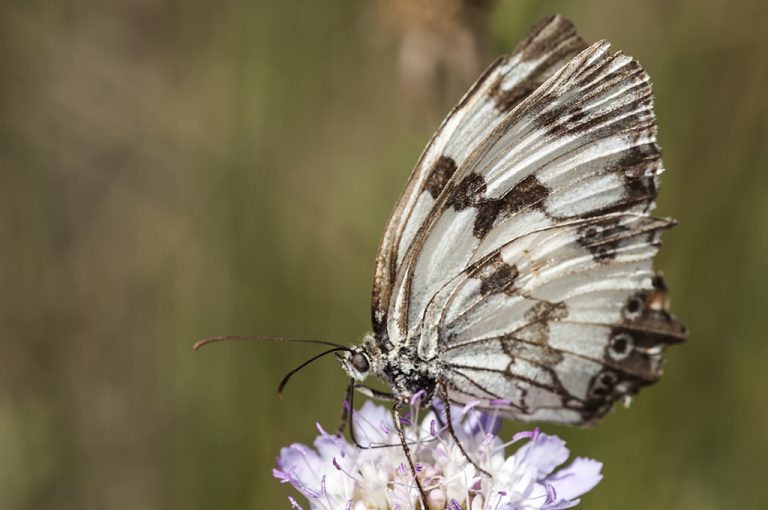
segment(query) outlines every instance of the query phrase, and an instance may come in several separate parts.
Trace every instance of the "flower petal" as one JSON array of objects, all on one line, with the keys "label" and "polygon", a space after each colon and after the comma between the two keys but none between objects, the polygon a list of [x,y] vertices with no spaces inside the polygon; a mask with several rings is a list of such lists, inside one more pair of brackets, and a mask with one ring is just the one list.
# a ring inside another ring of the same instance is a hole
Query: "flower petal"
[{"label": "flower petal", "polygon": [[601,473],[602,463],[593,459],[583,458],[576,458],[570,465],[547,477],[546,481],[554,487],[558,497],[567,500],[573,500],[584,494],[592,489],[601,481],[603,477]]},{"label": "flower petal", "polygon": [[321,470],[322,461],[317,452],[301,444],[294,444],[281,449],[278,464],[282,473],[287,474],[290,478],[292,485],[298,488],[307,485],[319,488],[320,477],[316,474]]},{"label": "flower petal", "polygon": [[[376,443],[387,443],[394,430],[394,425],[390,411],[382,406],[377,405],[370,401],[366,401],[360,409],[353,413],[355,435],[358,441],[365,445]],[[384,433],[386,429],[390,433]]]},{"label": "flower petal", "polygon": [[517,454],[524,462],[533,466],[538,470],[538,479],[542,479],[554,471],[555,468],[566,461],[569,455],[569,451],[565,446],[565,442],[558,437],[540,433],[532,441],[521,447]]}]

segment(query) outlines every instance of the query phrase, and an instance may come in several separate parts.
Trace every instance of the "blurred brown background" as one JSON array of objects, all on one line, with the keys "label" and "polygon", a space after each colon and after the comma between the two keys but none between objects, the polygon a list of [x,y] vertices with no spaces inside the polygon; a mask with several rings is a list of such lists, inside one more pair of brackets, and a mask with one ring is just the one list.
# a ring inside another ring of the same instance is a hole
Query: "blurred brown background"
[{"label": "blurred brown background", "polygon": [[768,460],[768,99],[768,10],[762,0],[602,1],[499,0],[493,11],[478,12],[445,0],[436,12],[422,1],[220,1],[83,0],[79,1],[4,1],[0,6],[0,495],[1,509],[139,509],[288,508],[289,489],[271,478],[270,471],[279,446],[315,437],[314,421],[336,425],[345,379],[331,358],[298,375],[280,402],[273,390],[282,375],[316,351],[308,346],[230,344],[192,353],[191,344],[202,336],[224,333],[281,334],[356,342],[369,326],[369,291],[376,246],[388,215],[416,159],[440,119],[491,57],[511,50],[530,25],[544,15],[559,11],[573,19],[588,42],[604,37],[641,61],[653,78],[666,168],[657,214],[678,217],[681,226],[668,233],[658,265],[668,276],[676,312],[692,330],[688,345],[671,350],[664,380],[641,394],[628,412],[620,408],[594,430],[545,428],[566,438],[575,454],[605,461],[605,482],[584,499],[583,508],[766,508]]}]

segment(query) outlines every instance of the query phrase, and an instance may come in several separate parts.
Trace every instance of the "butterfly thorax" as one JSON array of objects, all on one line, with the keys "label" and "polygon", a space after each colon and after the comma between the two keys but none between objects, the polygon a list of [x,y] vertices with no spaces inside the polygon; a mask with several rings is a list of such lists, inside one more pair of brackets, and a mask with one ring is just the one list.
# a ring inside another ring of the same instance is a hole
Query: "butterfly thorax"
[{"label": "butterfly thorax", "polygon": [[376,375],[389,384],[398,398],[407,398],[423,391],[422,402],[430,402],[435,392],[437,377],[435,367],[430,363],[419,359],[414,348],[403,346],[386,353],[385,359]]},{"label": "butterfly thorax", "polygon": [[[419,358],[413,343],[405,344],[385,352],[380,349],[373,334],[367,334],[360,345],[352,348],[351,351],[339,356],[340,363],[344,369],[350,376],[359,381],[363,381],[369,374],[373,374],[388,385],[397,399],[404,400],[420,392],[421,401],[425,403],[431,401],[436,389],[438,367]],[[366,358],[364,363],[361,357]]]}]

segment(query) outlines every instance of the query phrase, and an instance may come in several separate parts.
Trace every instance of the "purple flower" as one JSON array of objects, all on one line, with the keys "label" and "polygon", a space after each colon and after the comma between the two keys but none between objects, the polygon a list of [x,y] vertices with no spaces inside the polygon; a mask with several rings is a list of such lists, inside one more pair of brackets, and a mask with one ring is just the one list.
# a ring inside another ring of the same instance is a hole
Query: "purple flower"
[{"label": "purple flower", "polygon": [[[556,469],[568,459],[569,452],[561,439],[537,431],[516,434],[513,441],[528,440],[512,455],[505,455],[505,445],[496,435],[499,419],[495,412],[482,412],[472,405],[452,410],[454,428],[464,447],[477,464],[493,476],[488,477],[479,472],[465,457],[447,430],[444,408],[437,404],[438,413],[429,412],[420,419],[418,406],[412,409],[409,422],[403,422],[421,483],[427,494],[429,510],[455,509],[478,510],[555,510],[576,506],[580,496],[593,488],[601,479],[601,462],[577,457],[567,468]],[[363,446],[396,445],[391,447],[360,449],[344,440],[321,431],[312,448],[297,443],[282,449],[273,474],[282,483],[290,483],[307,499],[311,510],[414,509],[421,508],[419,493],[401,447],[390,412],[384,407],[367,402],[354,414],[356,438]],[[290,504],[297,509],[299,504],[291,499]]]}]

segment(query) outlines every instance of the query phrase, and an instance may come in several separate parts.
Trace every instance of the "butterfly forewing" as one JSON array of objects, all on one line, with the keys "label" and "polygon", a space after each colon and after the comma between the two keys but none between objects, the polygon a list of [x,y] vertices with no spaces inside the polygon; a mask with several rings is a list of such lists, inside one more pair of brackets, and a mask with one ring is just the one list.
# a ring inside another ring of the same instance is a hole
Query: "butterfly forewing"
[{"label": "butterfly forewing", "polygon": [[383,351],[401,345],[414,346],[420,361],[432,364],[453,400],[499,406],[516,419],[581,424],[596,421],[619,399],[659,379],[663,346],[685,339],[685,330],[667,311],[666,289],[652,267],[661,232],[674,222],[647,216],[654,204],[661,166],[649,78],[637,62],[619,53],[611,54],[607,43],[599,42],[586,49],[568,21],[556,16],[537,25],[512,56],[497,61],[452,112],[425,151],[389,223],[379,252],[373,298],[374,334]]},{"label": "butterfly forewing", "polygon": [[374,280],[372,305],[373,327],[382,349],[389,350],[396,338],[390,339],[387,329],[387,318],[392,288],[406,252],[413,242],[420,227],[432,212],[437,199],[456,170],[510,111],[587,45],[578,35],[572,23],[561,16],[553,16],[544,19],[533,28],[511,55],[499,58],[478,80],[448,116],[427,146],[415,168],[403,193],[393,211],[379,247]]}]

